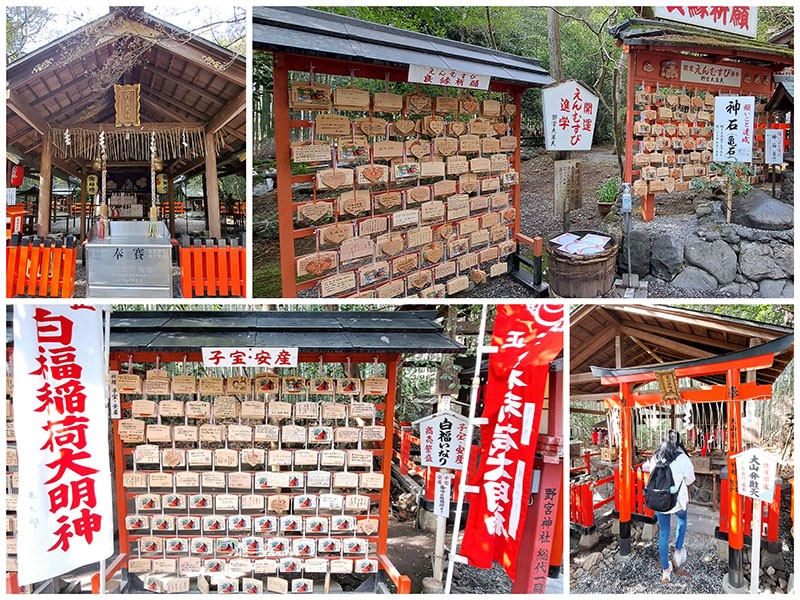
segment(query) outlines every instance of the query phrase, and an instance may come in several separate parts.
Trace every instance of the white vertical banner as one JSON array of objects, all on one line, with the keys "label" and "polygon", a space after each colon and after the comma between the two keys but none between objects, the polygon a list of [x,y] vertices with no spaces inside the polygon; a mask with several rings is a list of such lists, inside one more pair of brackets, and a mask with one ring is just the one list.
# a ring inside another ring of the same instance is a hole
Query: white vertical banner
[{"label": "white vertical banner", "polygon": [[784,161],[784,131],[781,129],[766,129],[765,134],[765,164],[782,164]]},{"label": "white vertical banner", "polygon": [[13,403],[19,462],[19,487],[17,551],[19,584],[29,584],[57,576],[109,557],[113,552],[112,484],[109,463],[108,433],[109,427],[105,405],[106,388],[101,308],[84,305],[16,305],[14,315],[14,388]]},{"label": "white vertical banner", "polygon": [[713,158],[715,162],[737,162],[748,163],[752,162],[753,139],[754,133],[754,112],[755,98],[751,96],[716,96],[715,101],[714,124],[714,151]]},{"label": "white vertical banner", "polygon": [[591,149],[595,125],[598,113],[599,98],[576,80],[567,80],[542,88],[543,121],[545,130],[545,148],[550,151],[557,150],[578,151]]}]

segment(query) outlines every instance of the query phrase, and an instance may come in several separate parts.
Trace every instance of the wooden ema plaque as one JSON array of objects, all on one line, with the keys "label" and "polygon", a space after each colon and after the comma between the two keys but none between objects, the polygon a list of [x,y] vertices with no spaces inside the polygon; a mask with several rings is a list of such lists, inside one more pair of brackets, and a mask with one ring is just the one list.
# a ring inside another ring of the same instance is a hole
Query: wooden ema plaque
[{"label": "wooden ema plaque", "polygon": [[[388,298],[462,293],[485,282],[487,278],[471,274],[475,265],[454,260],[465,253],[484,254],[483,272],[490,273],[494,264],[505,261],[502,253],[484,252],[513,239],[519,222],[518,211],[503,214],[505,210],[519,206],[519,116],[515,102],[507,96],[494,95],[479,101],[466,94],[410,94],[372,93],[352,85],[331,89],[295,83],[291,89],[292,107],[319,110],[311,115],[305,142],[292,145],[292,161],[310,165],[313,174],[314,197],[295,192],[291,200],[294,231],[281,231],[281,238],[291,239],[295,254],[281,264],[293,266],[291,276],[283,272],[284,295],[293,296],[297,291],[312,288],[317,297],[367,297]],[[455,237],[435,236],[436,226],[449,225]],[[438,278],[430,268],[439,263],[453,263],[454,271],[440,270]],[[495,229],[481,226],[482,217],[496,215]],[[424,250],[433,243],[440,243],[441,256]]]},{"label": "wooden ema plaque", "polygon": [[[272,582],[272,589],[292,589],[305,579],[286,578],[293,573],[374,572],[378,567],[373,557],[382,522],[388,517],[388,494],[384,496],[391,464],[375,471],[392,431],[377,420],[376,403],[382,403],[396,381],[377,374],[363,378],[317,376],[255,374],[224,378],[210,376],[191,383],[202,395],[186,394],[156,403],[155,408],[141,405],[142,396],[125,398],[114,444],[118,470],[117,493],[129,499],[127,513],[120,515],[121,547],[132,553],[129,568],[151,584],[153,592],[186,592],[186,578],[201,569],[214,577],[197,584],[258,592],[262,583],[254,574],[271,574],[284,583]],[[175,389],[175,378],[149,377]],[[134,404],[140,412],[162,416],[159,424],[154,416],[134,417]],[[125,464],[125,449],[131,449],[133,464]],[[178,389],[189,384],[186,380],[178,380]],[[391,423],[392,413],[383,415]]]}]

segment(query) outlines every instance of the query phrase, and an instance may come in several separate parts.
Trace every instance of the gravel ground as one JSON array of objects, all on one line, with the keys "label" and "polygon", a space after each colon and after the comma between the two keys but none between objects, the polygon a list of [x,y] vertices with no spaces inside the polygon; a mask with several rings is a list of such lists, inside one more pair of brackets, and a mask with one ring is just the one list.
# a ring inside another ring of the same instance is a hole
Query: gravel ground
[{"label": "gravel ground", "polygon": [[609,527],[600,544],[589,552],[583,552],[572,559],[571,593],[635,594],[640,593],[673,594],[722,594],[723,563],[717,558],[714,539],[688,530],[684,541],[687,549],[687,562],[684,568],[690,573],[689,577],[674,575],[671,582],[666,584],[661,582],[660,560],[656,541],[644,543],[637,539],[641,532],[641,524],[635,523],[633,535],[635,539],[631,554],[624,558],[618,557],[618,544],[611,535]]},{"label": "gravel ground", "polygon": [[454,575],[453,593],[470,594],[509,594],[511,590],[511,581],[499,563],[494,562],[492,568],[488,570],[478,568],[463,564],[459,566]]}]

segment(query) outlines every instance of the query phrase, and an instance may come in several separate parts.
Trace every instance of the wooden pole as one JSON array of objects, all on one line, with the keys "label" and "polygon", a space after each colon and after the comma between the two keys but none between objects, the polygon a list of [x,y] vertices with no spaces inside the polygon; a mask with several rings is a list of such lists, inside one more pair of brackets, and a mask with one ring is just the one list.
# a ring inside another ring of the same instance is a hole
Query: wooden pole
[{"label": "wooden pole", "polygon": [[[169,221],[169,226],[170,232],[172,237],[175,237],[175,217],[174,200],[175,196],[174,191],[174,181],[172,176],[168,173],[168,199]],[[186,233],[189,234],[188,230]]]},{"label": "wooden pole", "polygon": [[734,456],[742,452],[741,431],[741,401],[736,399],[740,385],[740,369],[729,369],[726,375],[726,382],[729,393],[729,400],[727,404],[728,448],[727,462],[729,493],[729,502],[728,513],[729,517],[728,552],[728,582],[734,588],[744,588],[743,563],[744,531],[743,516],[743,499],[738,492],[736,465]]},{"label": "wooden pole", "polygon": [[277,176],[277,194],[282,293],[282,297],[297,297],[294,235],[292,197],[290,132],[288,96],[289,90],[288,70],[284,53],[276,52],[273,58],[273,74],[274,130]]},{"label": "wooden pole", "polygon": [[39,199],[37,211],[37,228],[39,236],[45,236],[49,234],[50,230],[50,214],[52,183],[52,146],[46,134],[43,134],[41,156],[40,171],[39,194]]},{"label": "wooden pole", "polygon": [[758,594],[759,590],[760,568],[761,526],[762,509],[761,500],[753,497],[752,502],[751,537],[751,571],[750,594]]},{"label": "wooden pole", "polygon": [[80,220],[80,240],[82,244],[86,239],[86,216],[87,218],[86,210],[86,206],[88,198],[87,191],[88,177],[89,173],[87,168],[84,168],[81,179],[80,202],[79,210]]},{"label": "wooden pole", "polygon": [[205,153],[206,197],[209,227],[209,236],[213,238],[221,238],[220,207],[217,166],[215,136],[211,133],[205,133]]},{"label": "wooden pole", "polygon": [[631,383],[621,383],[620,388],[621,405],[620,414],[620,420],[621,440],[619,454],[619,479],[620,483],[619,498],[619,551],[621,556],[628,556],[631,551],[631,524],[633,479],[632,475],[631,406],[632,402],[631,395]]}]

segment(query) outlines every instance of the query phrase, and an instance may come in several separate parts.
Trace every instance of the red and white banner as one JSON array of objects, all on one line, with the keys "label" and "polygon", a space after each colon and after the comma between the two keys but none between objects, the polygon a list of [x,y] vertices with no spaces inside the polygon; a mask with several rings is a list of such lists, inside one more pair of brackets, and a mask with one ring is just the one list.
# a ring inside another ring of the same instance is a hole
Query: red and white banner
[{"label": "red and white banner", "polygon": [[653,6],[655,16],[664,19],[737,34],[753,38],[757,36],[758,6],[707,6]]},{"label": "red and white banner", "polygon": [[471,484],[480,489],[470,500],[470,510],[462,544],[462,553],[472,565],[481,568],[490,568],[494,559],[502,564],[511,579],[516,577],[516,560],[521,543],[531,487],[532,472],[549,364],[563,349],[564,314],[562,305],[532,304],[498,305],[492,341],[500,350],[490,356],[488,379],[485,392],[483,417],[488,419],[488,424],[481,426],[481,466]]},{"label": "red and white banner", "polygon": [[63,574],[82,566],[108,558],[113,552],[112,497],[108,442],[109,425],[105,409],[106,390],[101,308],[83,305],[54,305],[48,306],[16,305],[14,315],[14,386],[13,403],[19,465],[17,554],[19,584],[30,584]]}]

